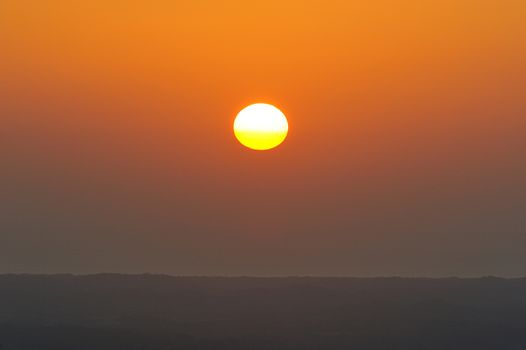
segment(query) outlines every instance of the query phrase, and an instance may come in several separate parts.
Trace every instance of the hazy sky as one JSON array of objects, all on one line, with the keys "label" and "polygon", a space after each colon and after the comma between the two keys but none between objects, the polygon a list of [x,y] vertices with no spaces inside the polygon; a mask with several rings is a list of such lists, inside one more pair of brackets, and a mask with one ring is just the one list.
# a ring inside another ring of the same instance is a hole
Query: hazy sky
[{"label": "hazy sky", "polygon": [[[0,9],[0,272],[141,272],[212,275],[391,275],[418,276],[526,275],[526,5],[525,1],[441,0],[427,1],[271,0],[262,2],[239,0],[129,1],[1,0]],[[253,102],[271,102],[284,111],[290,121],[290,136],[279,149],[258,153],[238,145],[230,128],[238,110]]]}]

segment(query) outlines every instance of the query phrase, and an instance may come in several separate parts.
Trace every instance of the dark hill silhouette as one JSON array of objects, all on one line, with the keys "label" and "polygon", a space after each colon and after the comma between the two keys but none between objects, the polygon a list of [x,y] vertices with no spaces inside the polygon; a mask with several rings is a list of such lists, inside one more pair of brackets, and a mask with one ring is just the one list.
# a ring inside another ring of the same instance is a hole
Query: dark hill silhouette
[{"label": "dark hill silhouette", "polygon": [[86,276],[60,275],[0,275],[0,349],[74,350],[79,349],[191,349],[367,349],[374,350],[477,349],[526,349],[526,279],[480,278],[476,279],[366,278],[233,278],[177,277],[157,275],[131,275],[102,274]]}]

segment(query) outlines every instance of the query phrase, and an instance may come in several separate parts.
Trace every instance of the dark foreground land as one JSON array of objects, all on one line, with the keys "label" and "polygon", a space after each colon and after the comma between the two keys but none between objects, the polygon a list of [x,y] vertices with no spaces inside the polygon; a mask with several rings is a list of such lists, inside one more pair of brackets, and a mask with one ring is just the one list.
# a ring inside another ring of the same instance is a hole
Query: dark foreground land
[{"label": "dark foreground land", "polygon": [[70,350],[83,349],[189,349],[207,350],[212,349],[386,349],[422,350],[429,349],[468,350],[500,349],[526,349],[526,279],[414,279],[392,278],[359,279],[353,278],[197,278],[148,275],[102,275],[82,276],[60,275],[47,276],[33,275],[2,275],[0,281],[0,349]]}]

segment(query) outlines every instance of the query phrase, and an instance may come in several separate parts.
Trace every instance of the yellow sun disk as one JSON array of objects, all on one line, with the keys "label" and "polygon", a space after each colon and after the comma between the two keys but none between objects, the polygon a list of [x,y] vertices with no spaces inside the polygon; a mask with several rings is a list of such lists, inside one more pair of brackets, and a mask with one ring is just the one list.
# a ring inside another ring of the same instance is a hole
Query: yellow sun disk
[{"label": "yellow sun disk", "polygon": [[284,114],[277,108],[272,105],[261,103],[248,106],[239,112],[234,123],[234,132],[236,137],[240,143],[249,148],[256,150],[268,150],[276,147],[284,141],[288,133],[288,123]]}]

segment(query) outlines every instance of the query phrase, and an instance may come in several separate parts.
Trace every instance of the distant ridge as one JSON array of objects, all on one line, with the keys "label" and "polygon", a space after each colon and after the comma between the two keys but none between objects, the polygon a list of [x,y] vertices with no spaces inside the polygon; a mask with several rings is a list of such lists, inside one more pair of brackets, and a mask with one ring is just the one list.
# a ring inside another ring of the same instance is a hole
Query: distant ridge
[{"label": "distant ridge", "polygon": [[487,276],[478,278],[354,277],[228,277],[174,276],[159,274],[125,274],[104,273],[88,275],[58,274],[47,275],[29,274],[0,274],[0,342],[5,350],[143,349],[211,349],[330,349],[404,350],[441,349],[477,350],[486,349],[525,349],[526,343],[526,279]]}]

